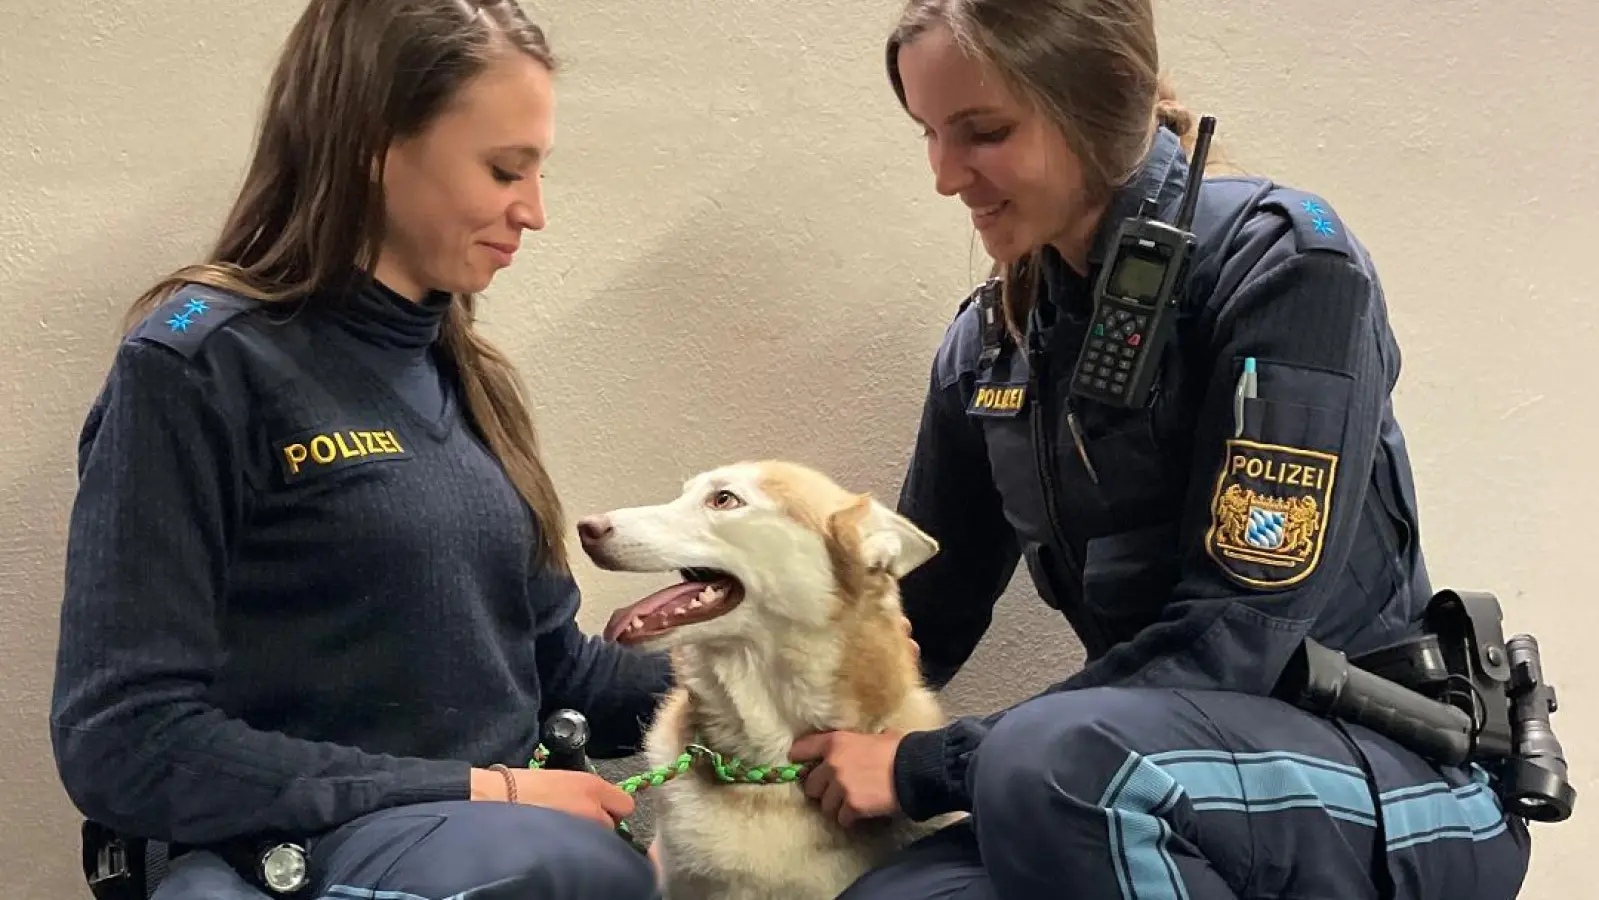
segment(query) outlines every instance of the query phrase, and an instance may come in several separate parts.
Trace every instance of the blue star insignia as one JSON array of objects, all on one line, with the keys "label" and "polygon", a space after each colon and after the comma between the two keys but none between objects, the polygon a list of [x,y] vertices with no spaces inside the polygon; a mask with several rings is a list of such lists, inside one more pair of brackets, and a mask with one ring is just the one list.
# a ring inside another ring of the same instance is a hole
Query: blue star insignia
[{"label": "blue star insignia", "polygon": [[1325,213],[1325,209],[1314,200],[1307,199],[1303,201],[1301,205],[1304,211],[1315,217],[1322,217]]},{"label": "blue star insignia", "polygon": [[205,313],[209,308],[208,303],[201,299],[191,299],[186,305],[186,313],[196,315]]},{"label": "blue star insignia", "polygon": [[1318,233],[1324,236],[1331,236],[1336,234],[1336,230],[1330,221],[1319,216],[1313,218],[1312,225],[1313,229]]},{"label": "blue star insignia", "polygon": [[186,311],[172,316],[165,322],[173,332],[186,332],[191,322],[191,312]]}]

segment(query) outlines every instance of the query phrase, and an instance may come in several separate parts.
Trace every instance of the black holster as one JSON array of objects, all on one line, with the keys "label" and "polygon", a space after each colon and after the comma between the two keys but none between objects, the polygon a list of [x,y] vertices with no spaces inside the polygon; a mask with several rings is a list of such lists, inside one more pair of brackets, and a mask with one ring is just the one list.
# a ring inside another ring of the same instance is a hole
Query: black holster
[{"label": "black holster", "polygon": [[1544,680],[1537,640],[1529,634],[1503,640],[1500,605],[1493,594],[1444,590],[1428,601],[1421,635],[1351,659],[1308,638],[1291,659],[1278,686],[1277,696],[1316,714],[1362,725],[1441,765],[1477,764],[1488,772],[1507,810],[1526,819],[1554,823],[1570,817],[1576,799],[1563,749],[1552,728],[1551,715],[1558,709],[1554,688]]},{"label": "black holster", "polygon": [[87,884],[96,900],[147,900],[147,843],[146,839],[121,836],[98,822],[85,820],[81,830],[81,865]]}]

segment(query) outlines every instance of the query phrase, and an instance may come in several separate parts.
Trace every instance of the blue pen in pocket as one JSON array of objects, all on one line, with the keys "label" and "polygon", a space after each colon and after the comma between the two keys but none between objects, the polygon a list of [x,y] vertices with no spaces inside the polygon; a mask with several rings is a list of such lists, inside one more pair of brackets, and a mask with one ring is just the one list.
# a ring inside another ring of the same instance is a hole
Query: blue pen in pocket
[{"label": "blue pen in pocket", "polygon": [[1235,423],[1235,437],[1241,437],[1244,429],[1244,400],[1255,398],[1257,386],[1256,363],[1255,357],[1246,357],[1235,391],[1234,403]]}]

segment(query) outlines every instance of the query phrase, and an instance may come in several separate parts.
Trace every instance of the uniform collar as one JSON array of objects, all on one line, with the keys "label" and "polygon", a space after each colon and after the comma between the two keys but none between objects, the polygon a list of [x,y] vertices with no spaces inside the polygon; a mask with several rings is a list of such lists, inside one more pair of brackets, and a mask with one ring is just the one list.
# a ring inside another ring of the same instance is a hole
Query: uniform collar
[{"label": "uniform collar", "polygon": [[1095,272],[1111,248],[1122,221],[1137,214],[1145,197],[1154,197],[1157,204],[1157,214],[1166,221],[1172,220],[1180,203],[1188,169],[1187,159],[1177,135],[1162,125],[1156,131],[1139,169],[1125,185],[1114,193],[1094,237],[1088,257],[1088,276],[1080,275],[1058,255],[1057,251],[1046,245],[1040,253],[1040,275],[1043,282],[1042,301],[1034,310],[1033,326],[1042,340],[1057,316],[1063,314],[1075,321],[1086,319],[1092,303],[1089,297]]},{"label": "uniform collar", "polygon": [[1045,333],[1053,325],[1058,316],[1063,315],[1072,320],[1085,319],[1090,311],[1091,301],[1089,296],[1092,286],[1090,280],[1079,273],[1059,255],[1053,246],[1045,245],[1038,254],[1041,285],[1040,302],[1035,308],[1035,327]]},{"label": "uniform collar", "polygon": [[333,306],[332,315],[343,328],[362,341],[377,347],[394,350],[421,352],[436,342],[451,301],[451,294],[439,291],[429,292],[421,301],[413,302],[374,278],[362,274],[356,276],[343,295]]},{"label": "uniform collar", "polygon": [[1097,268],[1109,251],[1122,222],[1138,213],[1141,204],[1146,197],[1154,198],[1157,204],[1157,214],[1165,221],[1171,222],[1179,206],[1188,171],[1188,162],[1179,137],[1166,126],[1157,129],[1140,169],[1129,182],[1115,193],[1096,233],[1088,258],[1090,270]]}]

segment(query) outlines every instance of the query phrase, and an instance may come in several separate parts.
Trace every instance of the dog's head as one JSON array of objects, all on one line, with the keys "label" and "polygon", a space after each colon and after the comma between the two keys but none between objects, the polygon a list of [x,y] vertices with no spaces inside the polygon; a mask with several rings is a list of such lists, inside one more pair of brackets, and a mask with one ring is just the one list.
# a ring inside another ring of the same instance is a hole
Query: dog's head
[{"label": "dog's head", "polygon": [[872,578],[899,579],[938,552],[937,543],[908,520],[866,495],[848,491],[814,470],[787,461],[743,462],[700,474],[687,482],[676,500],[659,505],[626,508],[584,518],[577,524],[582,547],[599,568],[612,571],[679,574],[683,581],[640,600],[614,616],[606,636],[625,643],[670,646],[716,640],[753,638],[791,628],[826,628],[846,603],[865,601]]}]

